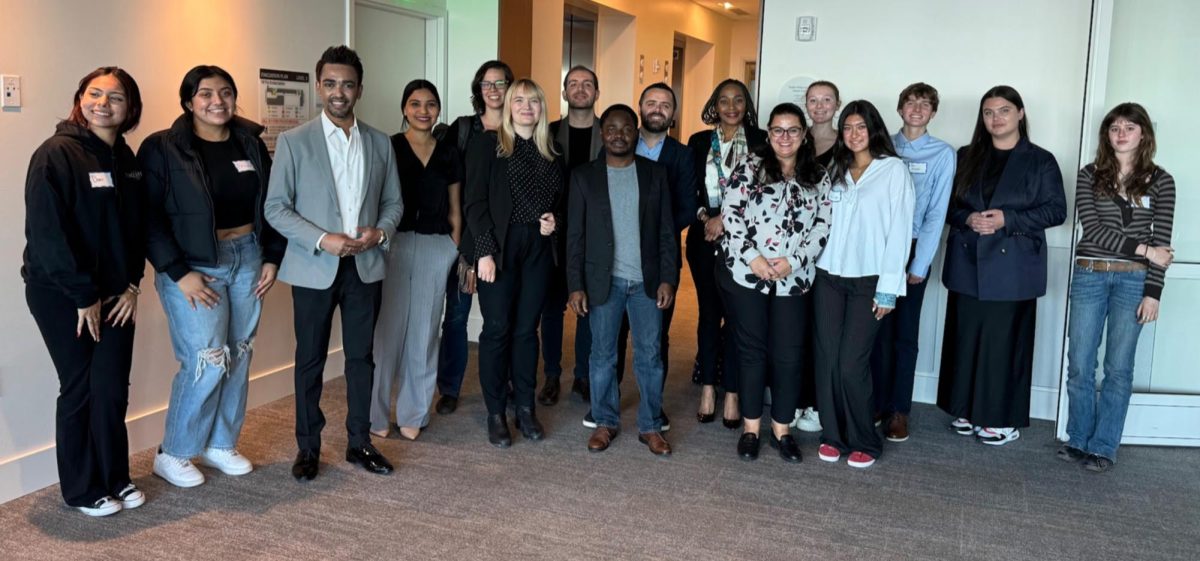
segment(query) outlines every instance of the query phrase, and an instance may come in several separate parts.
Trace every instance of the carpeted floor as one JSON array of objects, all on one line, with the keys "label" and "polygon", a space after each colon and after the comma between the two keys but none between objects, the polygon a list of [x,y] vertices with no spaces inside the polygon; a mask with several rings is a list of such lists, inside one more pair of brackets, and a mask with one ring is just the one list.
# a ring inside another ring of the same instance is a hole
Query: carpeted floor
[{"label": "carpeted floor", "polygon": [[[579,424],[588,407],[574,398],[538,410],[549,436],[536,444],[517,438],[512,448],[500,451],[486,443],[485,412],[478,386],[474,351],[458,413],[434,417],[418,441],[377,440],[377,445],[399,468],[390,476],[374,476],[344,461],[345,386],[340,378],[327,385],[322,404],[328,417],[320,477],[304,484],[291,479],[290,466],[295,453],[292,397],[249,411],[240,448],[258,467],[252,474],[234,478],[205,469],[209,481],[195,489],[177,489],[151,474],[153,449],[132,457],[133,478],[149,497],[143,508],[96,520],[63,506],[57,485],[0,506],[0,560],[392,560],[731,560],[951,559],[974,560],[1200,560],[1200,450],[1125,447],[1115,470],[1098,476],[1056,459],[1052,424],[1038,421],[1017,441],[1000,449],[981,445],[947,431],[948,416],[929,405],[915,407],[910,441],[900,444],[886,443],[882,460],[866,471],[818,461],[816,435],[802,433],[803,464],[786,464],[765,444],[758,462],[742,462],[734,453],[738,434],[716,423],[699,425],[693,416],[700,391],[688,381],[695,349],[694,295],[688,281],[680,292],[680,310],[672,327],[672,362],[664,404],[674,427],[667,435],[676,452],[668,459],[654,457],[636,440],[636,387],[626,379],[621,434],[607,452],[594,455],[585,449],[590,431]],[[571,344],[564,347],[567,385],[574,360]],[[567,341],[573,340],[573,320],[567,320]]]}]

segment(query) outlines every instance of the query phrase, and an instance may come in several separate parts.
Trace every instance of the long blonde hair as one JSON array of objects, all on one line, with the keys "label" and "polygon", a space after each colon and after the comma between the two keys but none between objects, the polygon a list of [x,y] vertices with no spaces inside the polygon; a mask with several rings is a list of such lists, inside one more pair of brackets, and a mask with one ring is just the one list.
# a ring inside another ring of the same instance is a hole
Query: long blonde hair
[{"label": "long blonde hair", "polygon": [[541,109],[538,121],[534,128],[532,139],[542,157],[548,160],[553,160],[557,153],[554,149],[550,136],[546,113],[546,97],[542,88],[535,82],[525,77],[514,82],[505,92],[501,123],[497,134],[498,138],[497,155],[501,157],[508,157],[512,155],[515,147],[515,129],[512,122],[511,102],[514,92],[533,93],[539,101]]}]

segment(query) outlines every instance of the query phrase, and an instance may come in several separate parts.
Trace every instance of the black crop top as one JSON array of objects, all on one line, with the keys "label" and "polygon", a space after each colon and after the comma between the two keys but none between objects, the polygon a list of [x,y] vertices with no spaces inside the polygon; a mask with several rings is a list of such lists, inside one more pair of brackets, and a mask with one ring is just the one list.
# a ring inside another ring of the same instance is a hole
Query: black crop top
[{"label": "black crop top", "polygon": [[208,181],[209,192],[212,199],[215,229],[227,229],[253,224],[260,186],[259,172],[232,136],[224,141],[212,142],[195,137],[194,142],[201,159]]}]

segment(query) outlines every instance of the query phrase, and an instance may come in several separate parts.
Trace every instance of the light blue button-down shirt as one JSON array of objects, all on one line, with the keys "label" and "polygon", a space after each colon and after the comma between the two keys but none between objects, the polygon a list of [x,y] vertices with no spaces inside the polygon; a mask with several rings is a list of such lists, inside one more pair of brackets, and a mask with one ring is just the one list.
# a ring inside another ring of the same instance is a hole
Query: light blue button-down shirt
[{"label": "light blue button-down shirt", "polygon": [[665,143],[666,139],[665,137],[657,143],[653,148],[647,146],[643,137],[639,133],[638,142],[635,151],[636,155],[642,156],[654,161],[658,161]]},{"label": "light blue button-down shirt", "polygon": [[954,149],[948,143],[926,134],[910,142],[900,131],[893,136],[893,143],[898,153],[908,167],[915,189],[916,201],[912,235],[916,242],[915,250],[908,272],[919,277],[926,278],[940,242],[956,168],[956,157]]}]

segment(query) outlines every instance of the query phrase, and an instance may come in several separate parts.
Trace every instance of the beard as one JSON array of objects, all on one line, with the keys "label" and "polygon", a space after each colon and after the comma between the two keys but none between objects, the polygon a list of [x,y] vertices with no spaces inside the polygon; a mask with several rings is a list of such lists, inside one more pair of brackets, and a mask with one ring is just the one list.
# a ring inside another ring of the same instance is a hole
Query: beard
[{"label": "beard", "polygon": [[347,118],[351,113],[353,109],[353,104],[348,103],[348,100],[339,99],[336,101],[347,101],[346,105],[341,110],[334,107],[331,100],[325,104],[325,110],[333,117],[340,119]]},{"label": "beard", "polygon": [[[653,133],[660,133],[668,130],[671,126],[672,120],[658,114],[647,116],[642,116],[642,127],[647,131]],[[661,120],[655,121],[652,117],[661,117]]]}]

